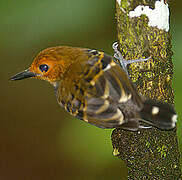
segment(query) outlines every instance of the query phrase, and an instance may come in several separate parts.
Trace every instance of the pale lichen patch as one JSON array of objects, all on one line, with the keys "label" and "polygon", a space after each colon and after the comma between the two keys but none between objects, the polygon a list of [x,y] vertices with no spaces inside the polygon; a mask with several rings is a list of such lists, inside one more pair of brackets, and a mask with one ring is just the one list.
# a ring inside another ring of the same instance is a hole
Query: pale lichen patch
[{"label": "pale lichen patch", "polygon": [[118,4],[121,5],[121,0],[117,0]]},{"label": "pale lichen patch", "polygon": [[120,154],[118,149],[116,148],[114,148],[113,153],[114,156],[118,156]]},{"label": "pale lichen patch", "polygon": [[156,27],[163,30],[168,31],[169,31],[169,10],[167,2],[165,5],[164,0],[160,0],[155,2],[155,7],[156,8],[152,9],[148,6],[145,6],[141,5],[137,6],[134,10],[129,12],[129,18],[138,17],[142,15],[146,15],[147,16],[149,20],[148,25],[154,27]]}]

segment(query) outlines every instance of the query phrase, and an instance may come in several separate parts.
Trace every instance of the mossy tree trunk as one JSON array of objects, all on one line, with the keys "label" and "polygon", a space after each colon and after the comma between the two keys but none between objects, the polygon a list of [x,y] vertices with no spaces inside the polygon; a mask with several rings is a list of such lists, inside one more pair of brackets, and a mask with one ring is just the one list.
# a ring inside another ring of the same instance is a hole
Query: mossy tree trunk
[{"label": "mossy tree trunk", "polygon": [[[172,63],[171,37],[169,32],[153,27],[148,27],[148,18],[144,15],[138,17],[130,18],[128,15],[129,11],[134,10],[139,5],[149,6],[153,9],[154,8],[155,0],[121,0],[120,4],[116,0],[116,14],[118,27],[118,40],[120,45],[120,49],[125,59],[135,59],[143,57],[143,58],[151,56],[152,58],[147,62],[133,64],[129,66],[129,71],[130,77],[135,84],[139,92],[144,96],[174,104],[174,97],[172,87],[173,64]],[[153,127],[154,128],[141,130],[137,132],[132,132],[119,129],[115,129],[112,134],[112,139],[113,147],[118,157],[125,161],[128,169],[128,179],[173,179],[180,179],[181,175],[180,162],[180,154],[178,148],[178,143],[177,139],[176,128],[169,131],[162,131]]]}]

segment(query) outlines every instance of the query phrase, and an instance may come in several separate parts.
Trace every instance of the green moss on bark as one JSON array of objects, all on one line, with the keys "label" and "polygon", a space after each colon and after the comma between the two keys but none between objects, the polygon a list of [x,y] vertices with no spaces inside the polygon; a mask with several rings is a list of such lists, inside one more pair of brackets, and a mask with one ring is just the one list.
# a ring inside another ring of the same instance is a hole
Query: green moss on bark
[{"label": "green moss on bark", "polygon": [[[128,13],[140,4],[143,5],[147,5],[154,9],[155,0],[121,0],[121,6],[116,1],[116,14],[118,26],[118,38],[120,45],[120,49],[125,59],[134,59],[143,58],[151,56],[151,58],[148,62],[138,63],[130,65],[129,70],[130,77],[135,84],[139,92],[146,97],[163,101],[174,104],[174,98],[172,86],[172,82],[173,68],[172,59],[171,40],[170,33],[155,27],[148,27],[148,18],[144,15],[136,18],[129,18]],[[130,132],[119,129],[115,129],[112,134],[113,147],[119,151],[118,156],[126,162],[128,169],[128,179],[179,179],[181,175],[179,159],[180,159],[177,140],[176,129],[168,131],[162,131],[153,127],[152,129],[148,129],[137,132]]]}]

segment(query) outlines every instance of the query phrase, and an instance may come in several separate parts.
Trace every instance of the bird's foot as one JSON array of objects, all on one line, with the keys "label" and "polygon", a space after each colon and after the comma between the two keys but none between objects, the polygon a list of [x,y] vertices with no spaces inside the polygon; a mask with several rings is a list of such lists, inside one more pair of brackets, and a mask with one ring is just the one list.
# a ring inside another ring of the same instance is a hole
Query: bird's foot
[{"label": "bird's foot", "polygon": [[151,126],[145,126],[139,125],[139,129],[151,129],[153,127]]},{"label": "bird's foot", "polygon": [[114,57],[119,60],[120,64],[126,73],[128,74],[127,65],[132,63],[143,62],[148,60],[152,57],[144,58],[144,59],[142,58],[138,59],[128,60],[124,59],[121,53],[118,49],[118,42],[114,42],[112,46],[112,47],[114,51]]}]

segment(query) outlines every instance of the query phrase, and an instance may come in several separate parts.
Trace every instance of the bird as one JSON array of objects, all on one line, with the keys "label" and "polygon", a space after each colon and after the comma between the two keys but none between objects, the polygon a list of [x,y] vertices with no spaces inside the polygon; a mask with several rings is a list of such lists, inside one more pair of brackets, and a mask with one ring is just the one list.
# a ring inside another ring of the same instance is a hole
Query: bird
[{"label": "bird", "polygon": [[[163,102],[158,101],[142,96],[137,90],[125,70],[121,65],[114,57],[107,54],[105,52],[93,49],[68,46],[58,46],[54,47],[51,47],[41,51],[34,59],[29,68],[11,77],[10,80],[14,81],[29,78],[44,80],[53,85],[55,92],[58,104],[73,116],[79,119],[101,128],[120,128],[125,130],[134,131],[144,128],[143,123],[162,130],[168,130],[173,129],[176,125],[177,119],[177,115],[173,106],[173,105]],[[119,57],[120,55],[115,54],[115,57]]]}]

